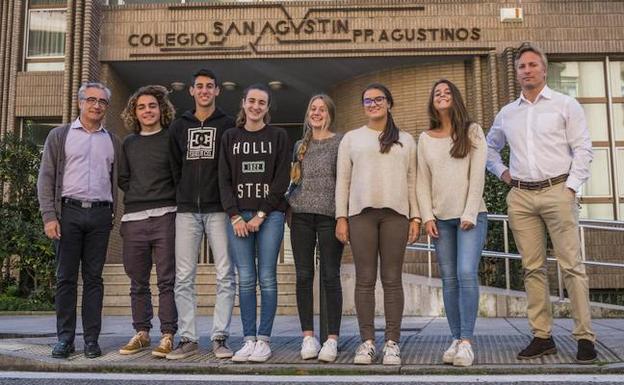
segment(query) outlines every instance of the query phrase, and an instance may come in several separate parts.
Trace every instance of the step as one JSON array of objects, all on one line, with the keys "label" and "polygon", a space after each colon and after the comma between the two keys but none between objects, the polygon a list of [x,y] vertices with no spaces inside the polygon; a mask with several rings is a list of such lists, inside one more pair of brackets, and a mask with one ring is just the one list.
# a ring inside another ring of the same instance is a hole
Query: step
[{"label": "step", "polygon": [[[131,307],[131,300],[129,295],[105,295],[103,299],[103,306],[124,306]],[[286,292],[284,293],[278,293],[278,307],[284,305],[296,305],[296,296],[294,292]],[[197,302],[198,306],[213,306],[215,302],[216,298],[214,295],[197,295]],[[152,304],[158,304],[158,295],[152,293]],[[78,305],[82,303],[82,295],[79,293],[77,301]],[[258,305],[261,300],[259,293],[257,296]],[[234,302],[238,304],[238,296]]]},{"label": "step", "polygon": [[[123,264],[106,264],[104,267],[103,274],[125,274],[125,272]],[[215,269],[214,265],[210,264],[199,264],[197,267],[198,274],[205,273],[214,273]],[[295,268],[294,264],[277,264],[277,272],[295,272]],[[152,271],[155,272],[155,266]]]},{"label": "step", "polygon": [[[116,295],[130,295],[130,284],[123,282],[105,282],[104,287],[104,292],[105,296]],[[195,290],[198,295],[216,295],[216,283],[195,283]],[[283,283],[278,280],[278,293],[285,291],[293,292],[296,288],[295,283]],[[153,282],[150,286],[152,294],[158,293],[158,286]]]},{"label": "step", "polygon": [[[103,314],[110,316],[127,316],[131,315],[131,309],[127,306],[105,306],[103,309]],[[297,305],[279,305],[275,314],[280,315],[298,315]],[[198,306],[197,315],[206,316],[212,316],[214,312],[214,306]],[[233,315],[238,316],[240,315],[240,308],[236,305],[233,309]],[[157,317],[158,312],[158,308],[156,305],[153,309],[154,316]],[[78,314],[80,314],[80,309],[78,309]],[[261,310],[258,306],[258,312]]]},{"label": "step", "polygon": [[[123,270],[122,272],[106,272],[102,274],[105,286],[109,283],[125,283],[129,285],[130,280]],[[216,282],[215,272],[197,272],[195,282],[200,284],[205,283],[207,284]],[[296,283],[296,275],[293,269],[293,272],[282,271],[278,271],[277,276],[278,282],[285,283]],[[155,284],[157,279],[155,269],[153,269],[150,278],[151,283]],[[79,280],[79,284],[81,284],[81,280]]]}]

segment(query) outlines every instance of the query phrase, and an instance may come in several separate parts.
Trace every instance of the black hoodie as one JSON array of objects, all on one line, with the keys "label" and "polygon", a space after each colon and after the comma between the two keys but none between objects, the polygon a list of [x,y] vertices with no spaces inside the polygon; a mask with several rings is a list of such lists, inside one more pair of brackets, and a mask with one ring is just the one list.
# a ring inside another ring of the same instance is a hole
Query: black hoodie
[{"label": "black hoodie", "polygon": [[177,187],[177,212],[210,213],[224,211],[220,199],[218,176],[218,163],[221,138],[225,130],[235,125],[233,119],[217,108],[211,116],[202,122],[196,118],[193,111],[186,111],[181,117],[174,120],[170,126],[170,147],[172,158],[173,177]]}]

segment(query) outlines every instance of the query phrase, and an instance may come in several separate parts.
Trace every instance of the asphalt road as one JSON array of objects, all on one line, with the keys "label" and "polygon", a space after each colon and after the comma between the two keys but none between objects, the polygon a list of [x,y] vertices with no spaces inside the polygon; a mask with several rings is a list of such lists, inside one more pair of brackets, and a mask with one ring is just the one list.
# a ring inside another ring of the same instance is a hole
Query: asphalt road
[{"label": "asphalt road", "polygon": [[410,384],[433,385],[477,385],[490,384],[513,385],[581,385],[594,384],[607,385],[624,384],[624,375],[537,375],[483,376],[477,375],[455,376],[325,376],[281,376],[223,375],[177,375],[155,374],[106,374],[84,373],[50,373],[28,372],[0,372],[0,385],[158,385],[248,385],[252,384],[265,385],[310,385],[325,384],[348,385],[365,385],[369,384],[384,385],[401,385]]}]

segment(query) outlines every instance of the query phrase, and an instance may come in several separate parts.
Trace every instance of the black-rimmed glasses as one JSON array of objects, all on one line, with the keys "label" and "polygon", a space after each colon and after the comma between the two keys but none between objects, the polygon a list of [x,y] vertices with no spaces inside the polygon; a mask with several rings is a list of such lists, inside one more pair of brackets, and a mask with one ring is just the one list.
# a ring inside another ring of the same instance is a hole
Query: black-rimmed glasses
[{"label": "black-rimmed glasses", "polygon": [[378,105],[382,104],[387,98],[384,96],[378,96],[374,98],[364,98],[363,100],[363,104],[365,107],[369,107],[373,105],[373,104]]},{"label": "black-rimmed glasses", "polygon": [[82,99],[85,100],[88,105],[94,106],[97,104],[98,104],[102,107],[106,107],[109,105],[109,101],[106,99],[99,99],[95,97],[90,97]]}]

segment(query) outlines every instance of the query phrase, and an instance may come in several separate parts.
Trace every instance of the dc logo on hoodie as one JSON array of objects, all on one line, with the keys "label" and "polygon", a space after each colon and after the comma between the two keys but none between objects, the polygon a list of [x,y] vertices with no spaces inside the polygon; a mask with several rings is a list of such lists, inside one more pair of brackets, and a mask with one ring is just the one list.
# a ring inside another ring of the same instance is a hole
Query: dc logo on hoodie
[{"label": "dc logo on hoodie", "polygon": [[187,160],[210,159],[215,159],[215,142],[216,128],[212,127],[197,127],[188,129]]}]

